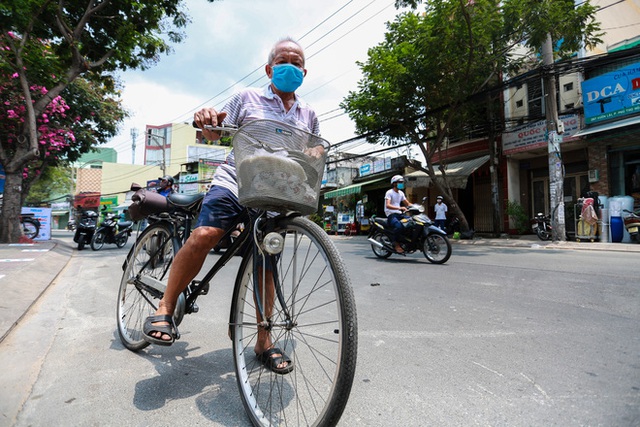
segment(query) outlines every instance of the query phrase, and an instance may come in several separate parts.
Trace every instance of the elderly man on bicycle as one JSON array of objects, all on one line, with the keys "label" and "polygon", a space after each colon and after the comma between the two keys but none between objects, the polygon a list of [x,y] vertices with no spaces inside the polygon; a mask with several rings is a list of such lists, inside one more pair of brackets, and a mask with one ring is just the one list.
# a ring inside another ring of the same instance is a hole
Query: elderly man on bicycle
[{"label": "elderly man on bicycle", "polygon": [[[275,44],[269,55],[265,71],[272,83],[265,89],[247,88],[236,94],[220,112],[212,108],[203,109],[194,115],[195,124],[201,129],[206,139],[215,140],[220,138],[219,134],[205,129],[205,125],[216,126],[220,124],[240,126],[255,119],[271,119],[287,123],[314,134],[319,135],[319,121],[313,109],[294,93],[301,84],[306,73],[303,48],[291,38],[283,38]],[[224,164],[217,168],[210,188],[203,201],[202,209],[194,230],[185,244],[176,255],[169,277],[166,291],[154,316],[147,317],[143,329],[144,337],[149,342],[161,345],[170,345],[176,340],[176,328],[172,318],[178,297],[200,270],[210,250],[216,246],[229,226],[244,208],[239,203],[236,171],[233,150]],[[257,356],[266,367],[277,373],[285,374],[293,370],[293,363],[283,351],[273,346],[269,332],[261,328],[258,333],[258,341],[254,349]]]}]

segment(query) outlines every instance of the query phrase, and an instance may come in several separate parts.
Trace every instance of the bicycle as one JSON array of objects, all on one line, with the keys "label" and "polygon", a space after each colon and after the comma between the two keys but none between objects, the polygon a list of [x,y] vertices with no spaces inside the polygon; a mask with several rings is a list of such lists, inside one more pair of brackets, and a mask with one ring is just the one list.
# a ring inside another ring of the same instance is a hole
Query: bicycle
[{"label": "bicycle", "polygon": [[[244,228],[201,280],[192,281],[180,297],[174,316],[176,331],[184,315],[198,312],[197,297],[209,293],[212,278],[236,254],[243,256],[235,281],[229,321],[229,328],[237,382],[244,407],[252,423],[257,426],[288,425],[335,425],[344,411],[354,379],[357,353],[357,322],[355,302],[346,268],[336,248],[322,228],[303,216],[310,208],[299,203],[304,197],[275,200],[268,198],[257,201],[242,195],[248,189],[239,154],[250,146],[274,155],[274,145],[280,142],[310,145],[321,144],[328,149],[328,143],[316,136],[281,123],[267,120],[256,120],[241,127],[234,133],[233,142],[238,170],[240,201],[247,208],[228,229],[227,234],[234,232],[237,224],[244,223]],[[188,236],[202,197],[176,199],[172,195],[168,200],[172,210],[155,215],[155,221],[142,232],[124,266],[124,272],[118,295],[118,332],[123,343],[129,350],[138,351],[149,345],[142,337],[142,325],[146,317],[154,313],[163,293],[174,256]],[[260,327],[269,330],[274,344],[288,354],[293,363],[293,370],[286,374],[276,374],[260,362],[253,351]],[[305,156],[288,149],[288,154],[295,159]],[[310,172],[305,175],[311,180],[323,177],[321,169],[319,177]],[[270,193],[263,189],[254,190],[260,194]],[[315,181],[316,199],[320,183]],[[266,182],[264,173],[260,182]]]},{"label": "bicycle", "polygon": [[30,239],[34,239],[38,236],[41,225],[39,219],[35,218],[35,214],[31,213],[24,213],[20,215],[20,221],[22,228],[24,236]]}]

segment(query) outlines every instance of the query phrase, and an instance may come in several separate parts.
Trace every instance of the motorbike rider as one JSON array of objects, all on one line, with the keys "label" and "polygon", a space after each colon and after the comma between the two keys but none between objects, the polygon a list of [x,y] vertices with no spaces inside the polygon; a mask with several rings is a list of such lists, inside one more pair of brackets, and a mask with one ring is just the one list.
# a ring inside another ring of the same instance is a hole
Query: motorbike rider
[{"label": "motorbike rider", "polygon": [[174,193],[175,192],[173,188],[174,183],[174,179],[171,175],[166,175],[157,179],[160,179],[158,187],[156,191],[160,194],[166,197]]},{"label": "motorbike rider", "polygon": [[402,175],[396,175],[391,178],[392,188],[387,191],[385,195],[385,205],[384,212],[387,217],[389,226],[392,230],[392,237],[395,251],[399,253],[404,253],[404,251],[400,245],[398,240],[402,232],[403,226],[401,222],[403,215],[410,203],[402,190],[404,189],[404,179]]}]

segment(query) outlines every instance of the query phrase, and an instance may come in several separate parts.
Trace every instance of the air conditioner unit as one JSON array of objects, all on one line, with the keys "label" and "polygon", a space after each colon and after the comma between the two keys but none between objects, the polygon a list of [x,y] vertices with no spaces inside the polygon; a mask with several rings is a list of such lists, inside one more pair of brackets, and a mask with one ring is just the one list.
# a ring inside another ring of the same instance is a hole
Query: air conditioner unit
[{"label": "air conditioner unit", "polygon": [[595,169],[593,169],[588,171],[588,181],[591,183],[598,182],[599,180],[599,170]]}]

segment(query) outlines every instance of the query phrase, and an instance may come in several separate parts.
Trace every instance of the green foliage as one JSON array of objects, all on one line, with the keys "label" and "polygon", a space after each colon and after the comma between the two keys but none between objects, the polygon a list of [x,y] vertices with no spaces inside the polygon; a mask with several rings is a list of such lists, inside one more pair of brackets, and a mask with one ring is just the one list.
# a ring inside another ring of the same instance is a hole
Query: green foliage
[{"label": "green foliage", "polygon": [[309,219],[318,225],[322,228],[324,228],[324,224],[323,219],[318,213],[313,213],[308,216]]},{"label": "green foliage", "polygon": [[26,203],[32,205],[39,205],[43,202],[49,201],[62,194],[67,194],[73,183],[70,169],[62,167],[47,167],[42,172],[39,180],[31,186],[29,193],[26,199]]},{"label": "green foliage", "polygon": [[524,208],[520,203],[509,200],[507,200],[506,214],[514,221],[515,228],[519,234],[523,234],[529,231],[530,227],[529,218]]},{"label": "green foliage", "polygon": [[[24,109],[22,130],[12,146],[7,145],[7,139],[0,133],[0,158],[11,185],[5,189],[4,205],[0,220],[0,242],[16,241],[21,234],[17,219],[22,195],[17,193],[21,190],[28,191],[31,181],[18,182],[24,173],[31,177],[38,175],[24,172],[24,168],[41,170],[52,162],[40,145],[37,120],[44,119],[43,114],[51,103],[63,96],[74,111],[67,111],[73,123],[59,123],[64,132],[71,128],[77,141],[70,144],[64,158],[73,160],[92,146],[103,142],[116,131],[117,124],[126,115],[119,104],[115,72],[130,69],[146,69],[157,62],[160,56],[171,51],[171,43],[180,42],[184,37],[182,30],[189,22],[181,0],[157,0],[153,2],[132,0],[69,0],[58,2],[46,0],[14,0],[0,3],[0,79],[0,84],[8,88],[7,79],[16,79],[15,90],[21,92]],[[31,95],[34,87],[47,89],[45,93]]]}]

